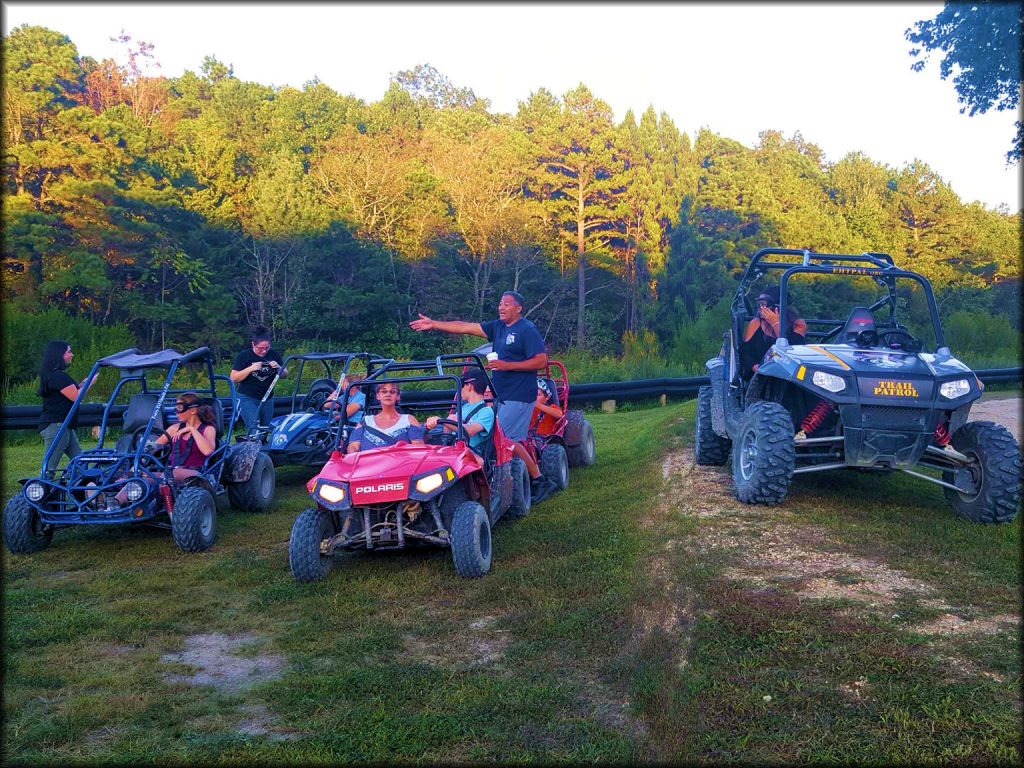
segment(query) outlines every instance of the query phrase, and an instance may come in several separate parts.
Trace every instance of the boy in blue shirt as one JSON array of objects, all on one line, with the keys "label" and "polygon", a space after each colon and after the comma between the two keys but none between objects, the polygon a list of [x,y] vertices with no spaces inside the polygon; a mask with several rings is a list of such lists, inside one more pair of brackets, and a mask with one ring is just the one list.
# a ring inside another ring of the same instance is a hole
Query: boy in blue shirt
[{"label": "boy in blue shirt", "polygon": [[[481,370],[470,370],[461,377],[462,391],[461,390],[462,401],[461,413],[465,432],[469,438],[469,448],[479,455],[482,453],[482,447],[493,430],[495,419],[494,409],[486,404],[484,395],[487,385],[487,378]],[[426,419],[424,425],[428,430],[436,427],[439,417],[431,416]],[[446,431],[454,431],[455,427],[443,423],[442,428]]]}]

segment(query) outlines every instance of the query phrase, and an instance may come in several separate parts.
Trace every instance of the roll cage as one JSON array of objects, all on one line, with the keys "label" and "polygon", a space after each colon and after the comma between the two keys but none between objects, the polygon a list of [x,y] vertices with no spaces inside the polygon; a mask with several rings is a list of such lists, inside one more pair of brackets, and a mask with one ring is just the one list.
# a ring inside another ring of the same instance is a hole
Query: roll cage
[{"label": "roll cage", "polygon": [[[478,367],[483,371],[493,394],[493,385],[485,367],[483,358],[475,353],[441,354],[432,360],[398,362],[394,360],[387,361],[360,382],[354,382],[345,387],[341,397],[341,412],[345,411],[351,389],[361,386],[366,387],[366,399],[365,412],[369,413],[380,409],[371,389],[382,383],[395,383],[399,385],[415,382],[451,382],[454,389],[454,415],[457,423],[456,440],[468,442],[461,413],[462,404],[461,385],[461,375],[470,367]],[[452,406],[453,402],[450,389],[424,391],[421,397],[416,398],[415,409],[438,410]],[[349,432],[342,429],[336,437],[335,450],[344,453],[348,446]],[[432,371],[418,376],[393,376],[397,373],[422,371]],[[460,369],[457,374],[445,371],[456,367]],[[493,404],[499,402],[495,396],[488,400]]]},{"label": "roll cage", "polygon": [[[218,414],[222,414],[226,403],[233,406],[235,399],[234,384],[228,376],[214,373],[212,354],[208,347],[201,347],[184,354],[169,349],[147,354],[133,348],[110,355],[95,362],[86,378],[91,381],[102,368],[113,368],[120,371],[120,376],[111,394],[104,404],[97,446],[90,453],[107,451],[115,455],[116,449],[104,449],[110,419],[119,395],[123,392],[126,385],[137,383],[141,391],[134,395],[151,395],[157,398],[132,460],[132,471],[138,473],[141,458],[146,455],[144,446],[156,423],[158,413],[163,414],[165,423],[170,423],[174,411],[164,407],[169,395],[176,396],[190,391],[216,402]],[[180,367],[191,363],[205,365],[208,382],[208,387],[184,387],[172,388],[171,383]],[[77,396],[60,428],[59,434],[65,431],[81,407],[87,391],[81,387]],[[166,368],[160,388],[151,387],[146,372]],[[40,476],[47,475],[46,467],[51,455],[59,441],[54,440],[44,453],[41,463]],[[217,398],[216,387],[218,381],[226,382],[230,393],[227,398]]]},{"label": "roll cage", "polygon": [[[879,285],[887,289],[888,294],[867,308],[872,312],[889,305],[894,328],[900,328],[897,318],[896,279],[908,279],[917,282],[923,289],[938,351],[946,347],[930,282],[919,274],[897,268],[891,256],[885,253],[867,252],[858,255],[817,253],[804,249],[762,248],[753,255],[741,278],[731,304],[732,321],[729,366],[730,382],[737,383],[740,375],[736,351],[743,337],[744,325],[757,313],[750,301],[750,287],[758,279],[773,271],[781,271],[779,282],[779,316],[785,318],[788,305],[788,283],[794,275],[804,273],[811,274],[870,277]],[[845,324],[844,319],[806,318],[808,340],[823,342],[841,331]],[[798,257],[793,261],[768,261],[769,256],[783,256]],[[779,341],[787,343],[784,336]]]},{"label": "roll cage", "polygon": [[[277,371],[261,401],[260,406],[272,395],[281,376],[281,371],[286,370],[293,361],[298,361],[298,365],[293,375],[294,383],[290,397],[289,411],[294,413],[301,398],[308,394],[301,392],[302,377],[308,362],[319,362],[322,366],[326,378],[338,381],[333,391],[336,398],[339,394],[343,379],[348,374],[354,360],[363,360],[369,375],[373,370],[389,362],[393,362],[393,358],[388,358],[368,352],[335,352],[333,353],[307,353],[291,354],[284,358],[283,363]],[[342,363],[339,369],[337,362]]]}]

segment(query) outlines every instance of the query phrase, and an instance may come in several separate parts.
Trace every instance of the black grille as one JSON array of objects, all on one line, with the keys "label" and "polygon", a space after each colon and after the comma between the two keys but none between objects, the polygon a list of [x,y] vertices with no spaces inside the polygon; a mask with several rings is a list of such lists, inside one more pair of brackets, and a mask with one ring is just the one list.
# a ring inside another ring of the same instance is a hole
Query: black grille
[{"label": "black grille", "polygon": [[861,406],[861,423],[863,428],[878,429],[907,430],[919,430],[923,431],[927,429],[926,422],[930,409],[879,406]]}]

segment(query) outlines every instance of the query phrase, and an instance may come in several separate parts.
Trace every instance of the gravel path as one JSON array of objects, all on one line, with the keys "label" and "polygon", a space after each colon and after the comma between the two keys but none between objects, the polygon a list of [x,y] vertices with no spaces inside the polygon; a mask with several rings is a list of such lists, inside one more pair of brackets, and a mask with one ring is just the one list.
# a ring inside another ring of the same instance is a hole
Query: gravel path
[{"label": "gravel path", "polygon": [[981,399],[972,405],[969,416],[971,421],[988,420],[993,421],[1006,427],[1015,436],[1019,443],[1024,443],[1024,435],[1021,428],[1021,397],[1009,397],[997,399],[988,399],[983,395]]}]

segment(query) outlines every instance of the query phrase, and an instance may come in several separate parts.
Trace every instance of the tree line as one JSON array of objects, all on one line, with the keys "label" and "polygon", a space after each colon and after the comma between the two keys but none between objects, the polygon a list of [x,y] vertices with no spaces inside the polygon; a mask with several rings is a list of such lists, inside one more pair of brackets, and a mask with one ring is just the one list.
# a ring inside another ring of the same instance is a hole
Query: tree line
[{"label": "tree line", "polygon": [[312,79],[299,89],[243,81],[213,56],[179,77],[160,76],[152,46],[121,34],[121,61],[82,57],[69,37],[54,30],[25,25],[3,38],[3,300],[8,320],[47,310],[128,332],[145,348],[207,344],[224,357],[236,351],[249,325],[269,326],[279,348],[370,349],[404,356],[432,355],[447,341],[407,329],[419,311],[438,318],[488,319],[503,289],[518,289],[550,348],[615,354],[640,337],[669,357],[683,354],[755,249],[768,245],[847,253],[882,251],[933,281],[944,311],[1000,315],[1019,333],[1020,215],[964,201],[920,158],[895,169],[856,152],[832,162],[807,138],[764,129],[752,148],[703,127],[693,139],[652,107],[616,121],[609,106],[583,84],[558,97],[541,86],[519,103],[515,114],[493,113],[488,102],[425,64],[396,75],[379,101],[368,103]]}]

